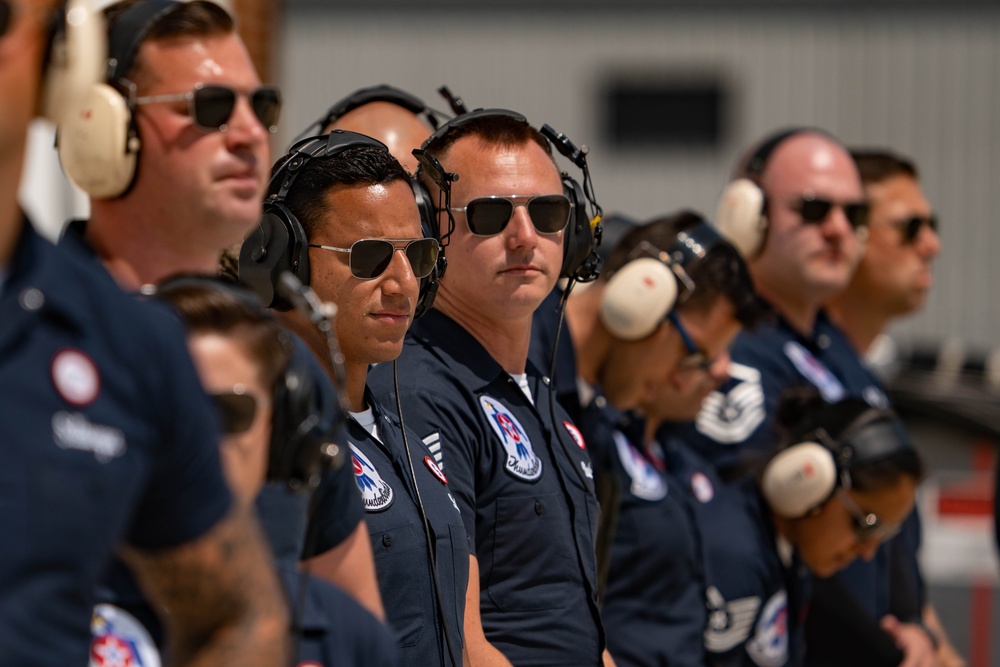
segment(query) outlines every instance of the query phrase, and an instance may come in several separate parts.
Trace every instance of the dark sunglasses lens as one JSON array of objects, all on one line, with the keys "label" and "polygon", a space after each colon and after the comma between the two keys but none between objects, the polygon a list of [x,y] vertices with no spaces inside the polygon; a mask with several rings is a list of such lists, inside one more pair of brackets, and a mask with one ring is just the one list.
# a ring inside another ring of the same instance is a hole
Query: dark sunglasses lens
[{"label": "dark sunglasses lens", "polygon": [[416,278],[423,278],[430,274],[434,267],[438,257],[439,246],[436,240],[431,238],[412,240],[406,247],[405,253]]},{"label": "dark sunglasses lens", "polygon": [[848,204],[844,205],[844,213],[852,228],[857,229],[866,226],[868,222],[869,212],[869,205],[862,203],[856,203],[854,204]]},{"label": "dark sunglasses lens", "polygon": [[4,35],[9,31],[11,20],[12,8],[9,0],[0,0],[0,36]]},{"label": "dark sunglasses lens", "polygon": [[926,217],[915,216],[906,221],[904,228],[904,243],[914,243],[917,239],[923,226],[926,224],[932,231],[937,231],[937,221],[934,216]]},{"label": "dark sunglasses lens", "polygon": [[514,206],[511,201],[500,198],[479,198],[468,202],[466,210],[466,218],[471,233],[480,236],[492,236],[502,232],[513,215]]},{"label": "dark sunglasses lens", "polygon": [[827,217],[833,205],[831,201],[820,199],[802,199],[799,211],[800,215],[804,222],[817,224],[823,222]]},{"label": "dark sunglasses lens", "polygon": [[253,422],[256,411],[256,401],[253,396],[246,394],[222,393],[212,395],[217,408],[223,433],[227,435],[242,433],[249,429]]},{"label": "dark sunglasses lens", "polygon": [[569,200],[563,195],[546,195],[533,198],[528,204],[528,211],[534,226],[538,232],[551,234],[561,231],[566,225],[569,219],[571,206]]},{"label": "dark sunglasses lens", "polygon": [[360,279],[373,279],[382,274],[388,267],[391,262],[394,250],[390,242],[379,239],[364,239],[356,242],[352,245],[350,255],[350,267],[353,275]]},{"label": "dark sunglasses lens", "polygon": [[258,119],[265,128],[270,128],[276,126],[279,117],[281,106],[280,94],[276,88],[268,86],[264,86],[256,90],[252,93],[250,98],[252,107],[255,114]]},{"label": "dark sunglasses lens", "polygon": [[236,100],[236,93],[231,89],[220,86],[204,86],[194,91],[193,104],[195,123],[202,128],[210,130],[217,130],[227,123],[234,109]]}]

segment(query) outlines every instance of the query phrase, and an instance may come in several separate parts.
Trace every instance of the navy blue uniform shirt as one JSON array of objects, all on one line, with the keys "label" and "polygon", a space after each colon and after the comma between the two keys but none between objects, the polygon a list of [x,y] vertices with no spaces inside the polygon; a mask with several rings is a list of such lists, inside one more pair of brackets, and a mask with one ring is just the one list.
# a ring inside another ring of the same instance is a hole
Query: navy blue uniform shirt
[{"label": "navy blue uniform shirt", "polygon": [[[413,325],[398,363],[401,400],[407,423],[430,444],[440,444],[444,453],[444,469],[467,530],[472,537],[480,571],[480,610],[487,639],[516,665],[564,665],[576,667],[600,664],[604,641],[597,605],[594,542],[599,511],[593,492],[593,476],[584,441],[563,409],[551,403],[547,385],[531,362],[526,370],[534,405],[516,383],[465,329],[438,311],[431,311]],[[392,368],[382,364],[372,371],[373,384],[379,396],[392,396]]]},{"label": "navy blue uniform shirt", "polygon": [[642,447],[644,424],[642,419],[632,417],[612,434],[614,471],[621,481],[621,497],[618,520],[612,548],[611,563],[602,609],[611,654],[619,667],[705,667],[706,661],[703,638],[706,621],[704,576],[699,538],[691,503],[711,501],[714,486],[704,471],[690,464],[676,443],[666,439],[663,446],[658,441]]},{"label": "navy blue uniform shirt", "polygon": [[[352,419],[348,424],[348,438],[352,452],[351,466],[365,509],[380,590],[389,624],[396,636],[403,663],[409,665],[452,665],[436,601],[434,574],[441,594],[444,620],[458,667],[464,642],[464,611],[469,568],[469,542],[457,507],[449,492],[449,482],[428,449],[415,433],[408,431],[405,444],[399,419],[383,409],[371,392],[366,392],[366,403],[371,407],[379,436],[378,440]],[[430,547],[435,557],[436,571],[431,568],[427,538],[421,512],[426,518],[432,541]],[[327,518],[321,513],[314,518],[322,525]]]},{"label": "navy blue uniform shirt", "polygon": [[126,296],[105,272],[71,249],[58,249],[41,239],[26,222],[0,295],[0,423],[3,455],[0,478],[0,653],[0,665],[86,665],[95,585],[116,546],[125,541],[140,549],[169,549],[201,536],[224,516],[231,499],[221,473],[218,452],[218,424],[189,359],[183,331],[166,309]]},{"label": "navy blue uniform shirt", "polygon": [[706,598],[708,621],[704,636],[710,664],[719,667],[797,667],[802,665],[804,648],[803,629],[811,577],[805,566],[790,552],[783,558],[780,554],[772,518],[754,480],[745,478],[732,484],[718,487],[713,501],[700,506],[697,510],[705,562]]}]

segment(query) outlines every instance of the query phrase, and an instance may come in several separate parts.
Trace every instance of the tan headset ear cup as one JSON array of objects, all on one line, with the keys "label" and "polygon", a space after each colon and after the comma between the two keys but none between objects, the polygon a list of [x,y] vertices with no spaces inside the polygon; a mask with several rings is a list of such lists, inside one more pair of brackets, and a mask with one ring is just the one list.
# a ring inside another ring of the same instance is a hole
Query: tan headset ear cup
[{"label": "tan headset ear cup", "polygon": [[128,188],[134,175],[139,144],[139,139],[130,135],[131,113],[125,100],[120,93],[107,84],[99,83],[91,86],[88,95],[75,114],[65,117],[58,129],[58,153],[63,169],[70,180],[90,196],[100,199],[117,197]]},{"label": "tan headset ear cup", "polygon": [[792,446],[778,453],[766,465],[761,480],[761,491],[773,511],[784,518],[801,518],[827,500],[836,488],[837,466],[829,449],[815,442],[804,442]]},{"label": "tan headset ear cup", "polygon": [[673,307],[678,293],[677,278],[666,263],[654,258],[644,257],[627,263],[609,279],[602,295],[600,316],[604,325],[612,335],[619,339],[628,341],[641,339],[653,333]]},{"label": "tan headset ear cup", "polygon": [[717,207],[714,224],[715,228],[739,251],[744,258],[752,258],[760,251],[766,231],[767,222],[764,210],[764,193],[751,179],[741,178],[730,183],[725,189]]},{"label": "tan headset ear cup", "polygon": [[44,117],[57,124],[66,117],[75,113],[86,97],[91,86],[102,80],[107,57],[107,43],[105,23],[102,13],[92,8],[87,0],[69,0],[65,8],[64,24],[56,28],[50,50],[47,68],[45,73],[41,112]]}]

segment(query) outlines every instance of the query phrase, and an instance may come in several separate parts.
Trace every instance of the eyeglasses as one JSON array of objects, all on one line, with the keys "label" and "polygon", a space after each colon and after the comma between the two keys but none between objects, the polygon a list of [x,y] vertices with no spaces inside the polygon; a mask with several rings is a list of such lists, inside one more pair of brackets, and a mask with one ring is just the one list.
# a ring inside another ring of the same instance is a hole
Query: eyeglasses
[{"label": "eyeglasses", "polygon": [[527,195],[493,196],[474,198],[464,207],[451,207],[450,210],[464,212],[469,229],[473,235],[487,237],[499,234],[505,229],[513,216],[516,206],[525,206],[533,225],[538,232],[544,234],[553,234],[563,230],[569,221],[572,205],[567,197],[561,194],[531,196]]},{"label": "eyeglasses", "polygon": [[225,131],[229,128],[227,124],[235,109],[238,97],[246,96],[256,117],[264,127],[275,133],[281,106],[280,92],[273,86],[261,86],[248,93],[239,92],[227,85],[198,83],[193,90],[185,93],[137,97],[133,104],[140,105],[186,101],[189,105],[188,112],[195,126],[204,132]]},{"label": "eyeglasses", "polygon": [[420,238],[416,239],[362,239],[353,243],[349,249],[309,243],[310,247],[349,254],[349,264],[353,277],[365,280],[377,278],[385,272],[390,264],[396,250],[403,251],[416,278],[423,278],[429,275],[437,262],[440,248],[437,240],[433,238]]},{"label": "eyeglasses", "polygon": [[256,414],[257,400],[253,395],[248,393],[244,385],[238,384],[229,392],[215,392],[208,394],[216,406],[223,434],[228,435],[238,434],[247,431],[253,423]]},{"label": "eyeglasses", "polygon": [[836,207],[840,207],[852,228],[856,230],[867,225],[869,210],[869,204],[865,202],[856,202],[838,203],[828,199],[816,197],[812,195],[804,195],[792,202],[791,206],[800,216],[805,223],[814,224],[821,224],[827,219],[832,209]]},{"label": "eyeglasses", "polygon": [[856,537],[859,541],[871,541],[884,542],[898,533],[901,527],[900,523],[891,524],[883,523],[875,513],[866,513],[858,507],[845,488],[839,487],[836,494],[839,500],[852,516],[854,532]]},{"label": "eyeglasses", "polygon": [[716,362],[717,358],[712,358],[699,347],[695,342],[682,324],[678,315],[673,310],[667,316],[670,321],[678,332],[687,352],[687,356],[682,359],[678,362],[678,368],[682,370],[700,370],[708,372]]},{"label": "eyeglasses", "polygon": [[925,226],[937,233],[938,223],[936,216],[932,216],[914,216],[891,223],[892,226],[898,229],[902,232],[902,243],[906,245],[915,243],[921,231]]}]

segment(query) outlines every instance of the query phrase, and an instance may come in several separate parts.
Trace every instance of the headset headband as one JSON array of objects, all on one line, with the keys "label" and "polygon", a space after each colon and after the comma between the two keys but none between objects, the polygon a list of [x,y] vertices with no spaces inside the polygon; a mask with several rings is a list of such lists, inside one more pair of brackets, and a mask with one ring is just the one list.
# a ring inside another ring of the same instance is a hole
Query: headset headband
[{"label": "headset headband", "polygon": [[160,18],[182,3],[172,0],[139,0],[136,4],[124,12],[110,32],[108,37],[109,53],[107,81],[115,83],[125,76],[131,68],[139,48],[149,32],[158,22]]},{"label": "headset headband", "polygon": [[366,145],[388,151],[387,147],[381,142],[369,136],[343,130],[333,130],[329,134],[305,138],[293,145],[272,174],[268,187],[268,201],[284,200],[301,171],[311,159],[330,156],[347,148]]}]

